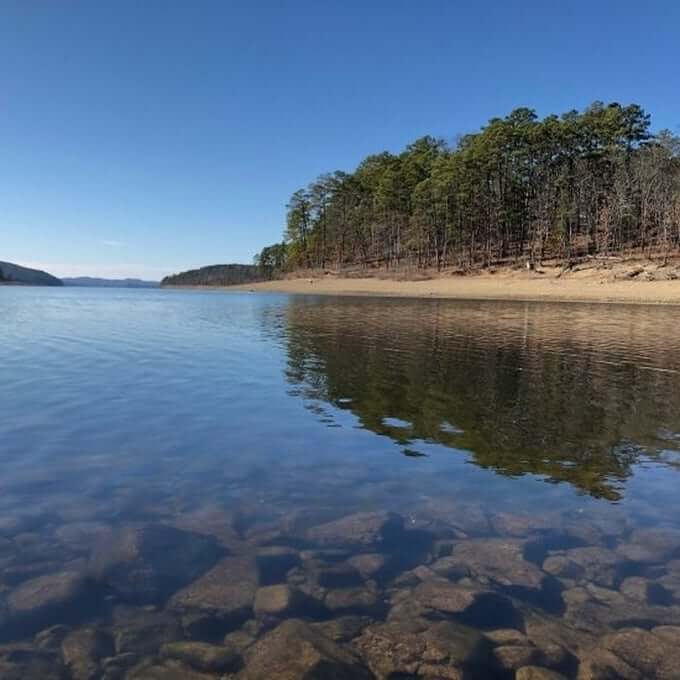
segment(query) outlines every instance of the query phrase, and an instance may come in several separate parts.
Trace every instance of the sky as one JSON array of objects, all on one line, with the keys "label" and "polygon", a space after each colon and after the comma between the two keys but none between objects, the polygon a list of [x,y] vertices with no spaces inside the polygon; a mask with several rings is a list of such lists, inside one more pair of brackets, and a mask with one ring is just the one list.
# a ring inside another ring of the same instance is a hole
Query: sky
[{"label": "sky", "polygon": [[485,2],[424,0],[172,1],[1,0],[0,5],[0,259],[41,268],[57,275],[132,276],[153,279],[188,268],[215,263],[248,262],[265,245],[281,240],[288,196],[323,172],[354,169],[364,156],[386,150],[395,152],[427,133],[452,140],[519,106],[534,107],[540,116],[585,107],[594,100],[640,103],[652,116],[652,128],[680,131],[680,2],[489,0]]}]

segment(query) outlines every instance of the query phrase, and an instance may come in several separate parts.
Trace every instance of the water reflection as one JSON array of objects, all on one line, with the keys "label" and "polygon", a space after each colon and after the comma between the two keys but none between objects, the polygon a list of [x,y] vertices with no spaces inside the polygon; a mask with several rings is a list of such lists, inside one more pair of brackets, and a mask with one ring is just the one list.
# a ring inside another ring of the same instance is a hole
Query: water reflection
[{"label": "water reflection", "polygon": [[420,441],[471,451],[474,463],[506,475],[541,474],[555,481],[568,481],[587,494],[616,501],[622,496],[633,465],[647,455],[670,462],[668,434],[680,429],[680,341],[678,311],[674,308],[425,301],[296,299],[286,309],[287,378],[307,400],[322,400],[356,415],[362,427],[391,438],[414,453]]}]

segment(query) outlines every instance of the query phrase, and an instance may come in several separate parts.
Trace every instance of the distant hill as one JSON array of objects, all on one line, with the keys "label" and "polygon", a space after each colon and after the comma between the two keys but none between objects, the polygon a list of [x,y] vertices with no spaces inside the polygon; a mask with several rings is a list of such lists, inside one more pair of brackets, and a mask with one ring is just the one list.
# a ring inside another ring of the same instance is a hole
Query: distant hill
[{"label": "distant hill", "polygon": [[0,261],[0,282],[26,285],[45,286],[63,286],[62,280],[43,271],[20,266],[12,263]]},{"label": "distant hill", "polygon": [[98,287],[121,288],[156,288],[160,286],[160,283],[156,281],[148,281],[130,278],[122,279],[108,279],[92,277],[66,277],[62,279],[64,286],[75,287]]},{"label": "distant hill", "polygon": [[208,266],[165,277],[161,282],[161,287],[170,286],[226,286],[258,282],[268,280],[271,276],[267,270],[255,265],[233,264],[225,264]]}]

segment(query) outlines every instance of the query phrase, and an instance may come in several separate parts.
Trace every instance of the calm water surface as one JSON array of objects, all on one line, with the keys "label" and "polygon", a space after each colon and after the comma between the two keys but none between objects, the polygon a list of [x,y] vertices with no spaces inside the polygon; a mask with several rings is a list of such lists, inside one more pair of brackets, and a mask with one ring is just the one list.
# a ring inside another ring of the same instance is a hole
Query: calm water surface
[{"label": "calm water surface", "polygon": [[[568,677],[618,677],[586,673],[605,652],[621,660],[636,643],[615,637],[632,625],[647,650],[660,625],[680,626],[680,309],[671,307],[369,299],[174,291],[0,288],[0,642],[0,677],[285,677],[350,677],[512,677],[522,665],[550,667]],[[278,634],[339,647],[330,667],[310,669],[276,651]],[[221,664],[195,660],[177,640],[225,644],[233,654]],[[676,677],[654,658],[640,677]],[[421,646],[411,659],[399,645],[406,639]],[[287,619],[302,619],[303,630],[280,627]],[[432,653],[433,630],[446,653]],[[628,666],[640,672],[635,651]],[[677,642],[678,627],[663,633]]]}]

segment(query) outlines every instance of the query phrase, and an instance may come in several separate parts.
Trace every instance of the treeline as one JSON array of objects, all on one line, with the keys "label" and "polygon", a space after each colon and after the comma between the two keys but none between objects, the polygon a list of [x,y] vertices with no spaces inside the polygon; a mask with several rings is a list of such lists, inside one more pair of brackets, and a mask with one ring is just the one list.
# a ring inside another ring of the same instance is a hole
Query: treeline
[{"label": "treeline", "polygon": [[63,282],[56,277],[43,271],[21,266],[8,262],[0,261],[0,280],[4,283],[9,283],[25,285],[50,286],[62,286]]},{"label": "treeline", "polygon": [[160,286],[225,286],[252,283],[265,280],[271,277],[271,273],[264,268],[252,265],[236,264],[227,264],[223,265],[213,265],[183,272],[165,277],[161,282]]},{"label": "treeline", "polygon": [[574,111],[539,119],[533,110],[521,107],[504,118],[494,118],[477,133],[465,135],[452,147],[440,139],[427,136],[413,142],[398,156],[387,152],[367,157],[352,174],[340,171],[323,175],[293,194],[287,207],[287,223],[283,242],[264,248],[255,258],[255,263],[268,271],[288,271],[303,268],[344,267],[354,265],[392,268],[402,266],[471,268],[505,262],[537,263],[550,257],[568,262],[585,255],[607,256],[629,252],[665,258],[680,249],[680,138],[667,131],[652,135],[649,115],[639,106],[595,103],[582,112]]}]

